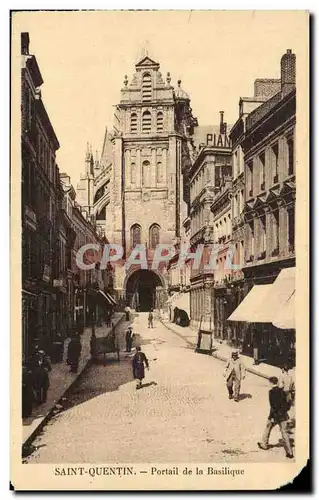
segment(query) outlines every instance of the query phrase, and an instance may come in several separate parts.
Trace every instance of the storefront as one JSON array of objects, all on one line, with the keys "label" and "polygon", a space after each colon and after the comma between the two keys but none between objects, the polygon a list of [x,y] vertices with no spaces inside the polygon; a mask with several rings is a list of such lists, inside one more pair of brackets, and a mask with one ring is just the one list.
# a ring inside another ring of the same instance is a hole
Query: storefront
[{"label": "storefront", "polygon": [[295,268],[289,268],[281,270],[273,284],[254,285],[253,287],[236,309],[228,318],[228,322],[241,322],[245,323],[247,327],[243,338],[242,349],[242,353],[252,356],[255,348],[259,362],[264,361],[273,365],[280,366],[285,363],[294,364],[295,358],[294,348],[295,344],[295,322],[294,318],[295,312],[294,307],[295,285]]}]

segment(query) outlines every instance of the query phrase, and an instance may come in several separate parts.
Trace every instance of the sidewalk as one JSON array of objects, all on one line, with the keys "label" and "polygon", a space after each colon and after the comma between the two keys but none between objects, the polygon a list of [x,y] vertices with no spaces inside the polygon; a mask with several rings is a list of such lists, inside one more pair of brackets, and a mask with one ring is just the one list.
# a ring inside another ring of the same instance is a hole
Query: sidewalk
[{"label": "sidewalk", "polygon": [[[247,371],[257,375],[268,379],[271,376],[278,376],[281,372],[280,368],[265,363],[261,363],[258,365],[253,365],[253,358],[245,355],[241,355],[242,358]],[[169,322],[169,320],[160,319],[161,323],[167,328],[186,341],[191,347],[195,348],[197,341],[197,331],[189,327],[182,327],[173,323]],[[215,351],[213,351],[212,356],[220,360],[225,361],[229,359],[231,353],[232,347],[218,340],[215,340]]]},{"label": "sidewalk", "polygon": [[[63,361],[52,365],[52,370],[49,375],[50,377],[50,387],[48,391],[47,401],[34,409],[30,417],[23,419],[22,441],[25,446],[32,441],[36,433],[40,431],[50,416],[55,413],[55,407],[61,399],[73,385],[83,372],[87,366],[90,360],[90,348],[91,328],[85,328],[81,337],[82,349],[78,372],[74,374],[70,372],[70,368],[66,363],[68,341],[65,340]],[[112,328],[104,326],[100,327],[96,326],[95,331],[97,337],[106,336]],[[121,312],[113,314],[112,322],[114,326],[118,325],[125,315]],[[56,407],[56,413],[60,409]]]}]

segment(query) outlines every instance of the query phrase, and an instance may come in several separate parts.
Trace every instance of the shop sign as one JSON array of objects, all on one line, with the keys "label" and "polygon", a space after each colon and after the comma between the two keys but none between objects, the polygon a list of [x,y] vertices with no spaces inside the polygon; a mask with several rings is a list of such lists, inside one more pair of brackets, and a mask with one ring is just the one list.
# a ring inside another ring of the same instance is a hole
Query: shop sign
[{"label": "shop sign", "polygon": [[47,265],[44,266],[43,274],[43,278],[42,276],[43,281],[48,282],[50,282],[51,276],[51,267]]},{"label": "shop sign", "polygon": [[231,141],[230,137],[225,134],[219,134],[213,133],[215,134],[207,134],[206,141],[206,145],[209,146],[219,148],[231,148]]}]

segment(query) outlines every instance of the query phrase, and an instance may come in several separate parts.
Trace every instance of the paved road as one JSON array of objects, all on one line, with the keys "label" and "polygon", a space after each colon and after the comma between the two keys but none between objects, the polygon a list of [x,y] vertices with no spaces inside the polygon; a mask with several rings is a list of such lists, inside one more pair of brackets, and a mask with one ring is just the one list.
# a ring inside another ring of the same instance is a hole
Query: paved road
[{"label": "paved road", "polygon": [[[145,387],[136,391],[136,382],[132,379],[131,360],[132,355],[122,352],[120,365],[110,354],[106,365],[92,365],[64,405],[66,409],[53,418],[34,443],[35,451],[27,459],[27,463],[44,463],[91,462],[104,463],[173,462],[254,462],[269,461],[276,462],[287,461],[283,447],[278,445],[265,452],[258,449],[256,442],[260,439],[268,410],[268,381],[248,372],[242,387],[242,400],[238,403],[228,399],[223,376],[224,363],[209,356],[194,353],[183,340],[167,329],[160,323],[155,321],[154,329],[147,329],[147,314],[140,313],[133,323],[134,331],[139,332],[142,338],[138,339],[150,362],[150,371],[146,372]],[[274,429],[270,443],[277,444],[280,437],[279,431]]]}]

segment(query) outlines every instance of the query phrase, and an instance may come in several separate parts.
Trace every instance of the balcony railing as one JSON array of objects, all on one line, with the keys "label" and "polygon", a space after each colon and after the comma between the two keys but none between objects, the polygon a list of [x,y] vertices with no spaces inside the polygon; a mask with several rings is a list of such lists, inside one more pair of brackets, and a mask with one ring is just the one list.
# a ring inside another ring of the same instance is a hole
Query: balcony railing
[{"label": "balcony railing", "polygon": [[269,111],[273,108],[280,102],[281,98],[281,92],[280,92],[276,94],[271,98],[260,106],[256,108],[253,112],[248,115],[246,122],[246,129],[247,131],[252,128],[255,124],[268,114]]}]

